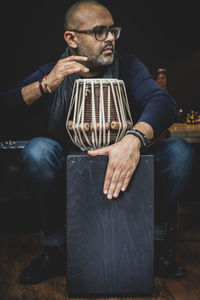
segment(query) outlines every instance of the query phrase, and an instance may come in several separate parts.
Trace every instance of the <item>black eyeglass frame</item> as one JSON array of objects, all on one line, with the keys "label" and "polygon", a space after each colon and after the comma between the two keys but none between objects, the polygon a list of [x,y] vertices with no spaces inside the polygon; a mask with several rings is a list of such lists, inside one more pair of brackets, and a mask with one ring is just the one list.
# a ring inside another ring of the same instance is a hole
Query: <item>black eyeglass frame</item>
[{"label": "black eyeglass frame", "polygon": [[[100,41],[104,41],[107,37],[109,32],[111,32],[114,36],[116,35],[112,33],[112,29],[116,29],[119,30],[119,33],[117,37],[118,38],[114,37],[116,38],[114,39],[118,39],[120,35],[121,31],[122,28],[118,26],[112,25],[109,27],[104,26],[100,25],[95,26],[93,29],[84,30],[74,29],[68,29],[68,31],[72,31],[73,32],[87,34],[94,33],[95,37],[96,40]],[[104,28],[106,29],[106,33],[104,38],[102,39],[97,39],[97,34],[99,34],[95,31],[99,28]]]}]

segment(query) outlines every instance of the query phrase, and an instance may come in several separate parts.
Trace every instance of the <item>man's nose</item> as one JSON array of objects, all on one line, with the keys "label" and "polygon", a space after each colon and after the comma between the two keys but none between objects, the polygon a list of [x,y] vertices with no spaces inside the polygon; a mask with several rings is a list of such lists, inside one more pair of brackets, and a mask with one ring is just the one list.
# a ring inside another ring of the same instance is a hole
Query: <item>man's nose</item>
[{"label": "man's nose", "polygon": [[106,40],[105,38],[105,41],[109,41],[113,42],[115,39],[114,33],[113,35],[109,30]]}]

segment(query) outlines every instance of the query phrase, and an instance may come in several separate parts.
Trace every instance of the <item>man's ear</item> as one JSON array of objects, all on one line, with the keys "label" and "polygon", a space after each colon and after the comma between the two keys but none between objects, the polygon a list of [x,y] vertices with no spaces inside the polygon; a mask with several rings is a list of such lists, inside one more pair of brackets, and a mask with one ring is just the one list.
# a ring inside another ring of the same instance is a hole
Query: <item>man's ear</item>
[{"label": "man's ear", "polygon": [[77,42],[75,33],[71,31],[65,31],[64,34],[64,38],[67,43],[70,47],[75,49],[76,47],[77,49]]}]

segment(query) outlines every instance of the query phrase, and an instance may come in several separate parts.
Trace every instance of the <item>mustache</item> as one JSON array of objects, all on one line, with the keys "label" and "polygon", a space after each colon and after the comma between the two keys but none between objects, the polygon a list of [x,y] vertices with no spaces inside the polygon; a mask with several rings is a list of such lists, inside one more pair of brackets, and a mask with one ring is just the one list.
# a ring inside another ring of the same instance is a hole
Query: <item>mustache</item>
[{"label": "mustache", "polygon": [[100,53],[100,54],[108,47],[112,47],[113,51],[114,49],[112,42],[109,42],[101,48]]}]

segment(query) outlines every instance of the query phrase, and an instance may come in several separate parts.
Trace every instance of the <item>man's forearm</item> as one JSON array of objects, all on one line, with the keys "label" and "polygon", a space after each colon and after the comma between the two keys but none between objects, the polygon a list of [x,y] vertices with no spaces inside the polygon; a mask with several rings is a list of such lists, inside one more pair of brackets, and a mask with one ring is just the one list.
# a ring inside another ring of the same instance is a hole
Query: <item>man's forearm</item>
[{"label": "man's forearm", "polygon": [[147,123],[143,122],[139,122],[135,124],[134,127],[136,129],[140,131],[150,140],[152,140],[154,136],[154,132],[152,127]]},{"label": "man's forearm", "polygon": [[39,87],[39,82],[37,82],[39,81],[35,82],[22,88],[22,95],[24,100],[27,105],[31,105],[32,104],[42,96],[42,94]]}]

